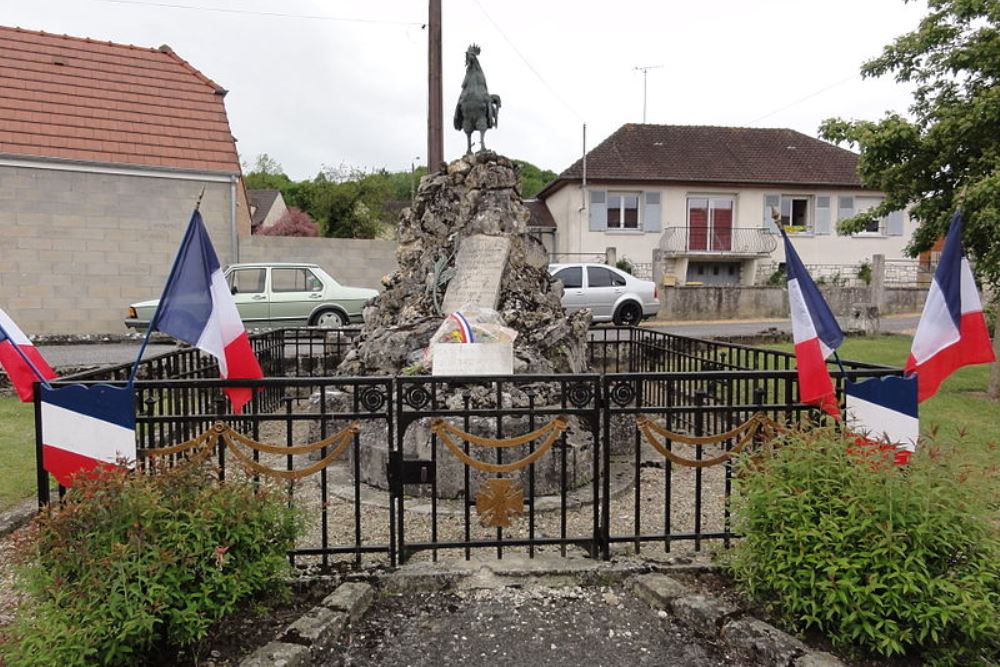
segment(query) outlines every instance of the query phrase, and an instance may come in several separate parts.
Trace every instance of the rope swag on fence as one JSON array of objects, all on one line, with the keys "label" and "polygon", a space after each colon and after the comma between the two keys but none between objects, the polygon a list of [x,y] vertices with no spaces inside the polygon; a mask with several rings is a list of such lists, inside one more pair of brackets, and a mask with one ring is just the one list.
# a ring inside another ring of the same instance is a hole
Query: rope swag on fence
[{"label": "rope swag on fence", "polygon": [[[742,451],[760,434],[769,435],[782,428],[763,413],[757,412],[745,422],[728,431],[710,436],[692,436],[671,431],[644,415],[637,416],[636,424],[646,442],[667,459],[678,465],[689,467],[709,467],[723,463]],[[668,441],[697,446],[718,445],[734,438],[739,438],[735,445],[721,455],[708,459],[697,460],[684,458],[673,452],[655,436],[660,436]]]},{"label": "rope swag on fence", "polygon": [[[548,451],[560,434],[566,430],[568,423],[565,417],[559,416],[545,426],[520,436],[504,439],[485,438],[461,430],[442,419],[436,419],[431,426],[431,431],[438,436],[455,457],[467,465],[481,471],[491,473],[505,473],[517,471],[535,462]],[[495,464],[483,462],[473,458],[464,452],[454,441],[451,436],[455,436],[472,444],[493,449],[513,447],[526,444],[541,437],[546,438],[534,452],[515,462],[504,464]]]},{"label": "rope swag on fence", "polygon": [[[244,467],[258,474],[284,479],[299,479],[315,473],[325,468],[344,453],[360,430],[360,423],[356,421],[326,438],[309,444],[287,447],[258,442],[241,434],[223,422],[217,420],[211,429],[191,439],[172,447],[140,449],[138,453],[140,457],[156,457],[182,454],[191,452],[191,460],[200,461],[207,459],[217,446],[226,447]],[[275,469],[262,465],[241,449],[241,446],[259,452],[288,456],[303,455],[331,446],[334,448],[318,461],[306,467],[296,470],[285,470]]]}]

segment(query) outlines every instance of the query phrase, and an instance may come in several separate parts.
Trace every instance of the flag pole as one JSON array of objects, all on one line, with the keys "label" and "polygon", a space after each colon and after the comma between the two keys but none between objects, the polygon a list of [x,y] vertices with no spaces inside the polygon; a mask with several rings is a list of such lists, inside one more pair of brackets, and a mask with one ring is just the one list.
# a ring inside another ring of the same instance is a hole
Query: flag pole
[{"label": "flag pole", "polygon": [[[163,305],[163,291],[153,315],[148,324],[146,332],[137,357],[134,363],[127,382],[128,387],[133,385],[138,371],[138,366],[147,347],[149,340],[157,322]],[[201,202],[205,192],[204,185],[197,198],[192,216],[173,261],[164,289],[173,282],[182,253],[191,231],[194,215],[199,212]]]},{"label": "flag pole", "polygon": [[40,371],[25,353],[20,348],[9,334],[4,328],[2,324],[0,324],[0,334],[2,334],[4,338],[11,342],[11,345],[20,357],[33,372],[41,383],[48,389],[51,389],[51,386],[47,380]]}]

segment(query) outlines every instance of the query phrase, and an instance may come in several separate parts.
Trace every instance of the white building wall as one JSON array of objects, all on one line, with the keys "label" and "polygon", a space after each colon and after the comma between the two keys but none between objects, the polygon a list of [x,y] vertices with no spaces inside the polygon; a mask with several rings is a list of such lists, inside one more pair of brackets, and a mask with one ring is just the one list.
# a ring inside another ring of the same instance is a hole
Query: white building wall
[{"label": "white building wall", "polygon": [[[627,257],[637,262],[650,262],[662,235],[672,227],[687,227],[687,197],[692,196],[707,196],[729,195],[734,197],[734,228],[764,228],[764,194],[801,195],[809,197],[809,217],[815,224],[816,196],[829,196],[831,204],[831,234],[800,233],[792,235],[792,240],[804,264],[826,264],[853,265],[869,259],[875,254],[882,254],[889,258],[905,258],[905,249],[915,229],[915,222],[904,215],[902,236],[889,236],[884,233],[843,236],[836,233],[837,203],[839,196],[870,197],[878,195],[866,190],[825,190],[821,188],[730,188],[692,185],[644,187],[640,185],[591,185],[588,189],[608,189],[628,191],[659,192],[661,196],[661,231],[623,230],[589,231],[588,211],[583,206],[585,199],[578,184],[571,184],[550,195],[545,201],[557,224],[556,253],[603,253],[607,247],[614,247],[618,258]],[[784,261],[784,248],[779,235],[775,234],[776,248],[769,258],[760,260],[768,263]],[[677,261],[674,272],[683,276],[687,261]],[[752,273],[754,262],[748,260],[744,266],[745,282],[748,273]],[[727,259],[722,255],[701,255],[702,259]],[[643,205],[640,201],[640,226],[644,217]]]}]

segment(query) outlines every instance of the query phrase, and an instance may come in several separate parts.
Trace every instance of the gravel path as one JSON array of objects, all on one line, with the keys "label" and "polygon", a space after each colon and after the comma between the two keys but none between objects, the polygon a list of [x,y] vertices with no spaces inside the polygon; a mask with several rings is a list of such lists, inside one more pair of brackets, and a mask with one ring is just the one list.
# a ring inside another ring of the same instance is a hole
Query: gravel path
[{"label": "gravel path", "polygon": [[[295,503],[307,517],[307,533],[298,542],[300,548],[321,547],[324,509],[330,545],[354,545],[356,540],[353,492],[346,455],[330,467],[327,476],[327,496],[325,507],[322,498],[322,475],[316,474],[297,482],[292,489]],[[610,504],[611,536],[632,536],[637,530],[645,535],[666,533],[667,474],[663,467],[644,466],[640,469],[639,524],[635,522],[634,458],[624,457],[613,462],[613,469],[623,477]],[[695,494],[698,472],[692,468],[674,466],[670,478],[670,534],[695,532]],[[390,521],[387,492],[365,487],[360,522],[360,542],[364,545],[388,545]],[[722,465],[701,470],[702,502],[700,514],[702,532],[721,531],[725,524],[724,486],[725,470]],[[429,498],[405,498],[405,538],[407,543],[430,542],[435,538]],[[436,542],[466,540],[462,500],[440,500],[438,504]],[[567,510],[565,537],[589,540],[593,534],[593,508],[589,501]],[[559,510],[536,512],[535,537],[560,537],[563,533]],[[668,555],[662,543],[647,543],[640,546],[643,556],[689,555],[695,547],[693,540],[673,543]],[[470,539],[494,540],[497,529],[480,527],[474,506],[471,510]],[[528,517],[525,511],[503,534],[505,539],[528,538]],[[275,424],[261,429],[261,441],[284,443],[283,426]],[[307,426],[300,422],[292,436],[297,445],[307,442]],[[264,455],[261,462],[272,467],[285,468],[285,457]],[[375,565],[387,561],[384,554],[362,555],[362,564]],[[440,556],[464,557],[462,548],[439,551]],[[634,553],[633,542],[615,544],[616,551]],[[703,551],[721,547],[718,540],[702,541]],[[686,446],[675,445],[675,451],[686,457],[694,457]],[[412,558],[419,560],[433,558],[433,552],[425,550]],[[305,457],[296,457],[294,467],[303,467],[311,463]],[[354,560],[354,555],[342,555],[331,560],[347,562]],[[319,562],[319,557],[301,557],[297,563]],[[649,449],[643,459],[662,458]],[[537,550],[550,553],[560,548],[547,546]],[[714,455],[713,448],[705,447],[706,458]],[[528,547],[510,547],[526,554]],[[439,456],[450,455],[442,447]],[[480,551],[497,553],[492,547]]]},{"label": "gravel path", "polygon": [[510,588],[462,593],[413,594],[381,598],[324,666],[425,667],[476,665],[614,666],[621,665],[661,665],[701,667],[750,665],[724,653],[720,647],[695,637],[663,612],[657,612],[621,588]]}]

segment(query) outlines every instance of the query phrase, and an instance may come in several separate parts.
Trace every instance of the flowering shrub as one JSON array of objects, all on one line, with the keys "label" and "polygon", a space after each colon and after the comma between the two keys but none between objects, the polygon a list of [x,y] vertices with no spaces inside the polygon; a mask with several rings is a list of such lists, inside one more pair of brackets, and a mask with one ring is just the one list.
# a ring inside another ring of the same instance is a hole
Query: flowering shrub
[{"label": "flowering shrub", "polygon": [[727,559],[728,569],[751,597],[768,605],[796,630],[818,629],[838,645],[851,645],[880,655],[919,654],[925,659],[995,661],[1000,643],[1000,542],[998,538],[996,449],[930,441],[922,444],[907,466],[895,466],[892,454],[875,447],[858,447],[853,437],[828,427],[786,434],[764,455],[743,459],[734,526],[744,537]]},{"label": "flowering shrub", "polygon": [[289,207],[287,211],[273,224],[258,231],[257,235],[272,236],[282,236],[315,237],[319,236],[319,229],[317,225],[308,214],[295,207]]},{"label": "flowering shrub", "polygon": [[23,562],[22,581],[28,593],[10,630],[9,642],[0,649],[9,665],[118,665],[138,663],[144,652],[162,645],[180,647],[204,638],[210,626],[252,595],[274,588],[288,571],[287,550],[291,548],[301,524],[280,493],[247,480],[233,479],[221,484],[210,470],[189,463],[154,475],[135,474],[116,467],[79,480],[61,503],[42,512],[18,547]]}]

